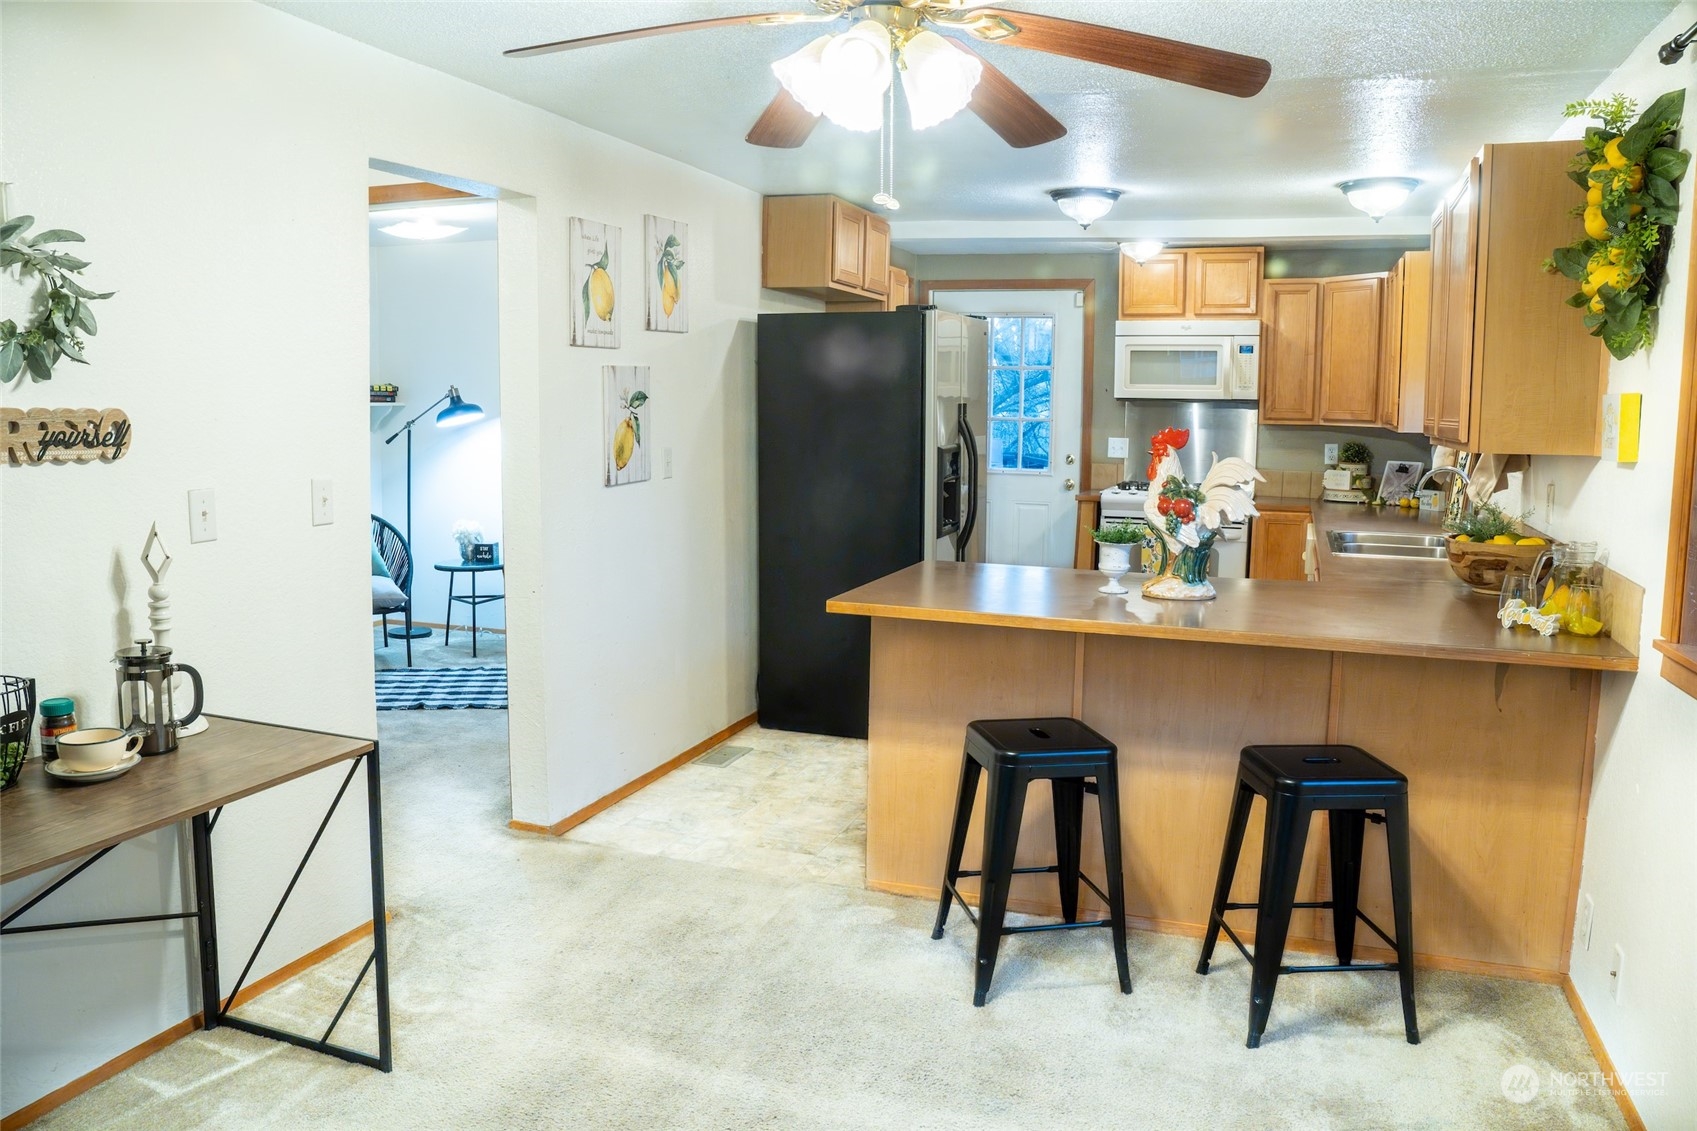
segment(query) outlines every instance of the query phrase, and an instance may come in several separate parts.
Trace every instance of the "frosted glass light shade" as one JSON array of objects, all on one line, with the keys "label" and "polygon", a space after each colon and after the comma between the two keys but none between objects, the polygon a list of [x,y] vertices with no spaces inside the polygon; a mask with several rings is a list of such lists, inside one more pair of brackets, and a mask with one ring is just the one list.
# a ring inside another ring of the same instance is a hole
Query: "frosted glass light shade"
[{"label": "frosted glass light shade", "polygon": [[889,32],[874,20],[864,20],[840,35],[819,37],[800,50],[772,64],[772,70],[786,90],[810,113],[824,116],[846,128],[865,132],[877,130],[882,123],[882,98],[891,81]]},{"label": "frosted glass light shade", "polygon": [[467,228],[444,224],[431,219],[410,219],[380,228],[382,232],[402,238],[421,240],[436,240],[464,232]]},{"label": "frosted glass light shade", "polygon": [[901,49],[903,89],[908,102],[912,127],[917,130],[927,128],[948,119],[967,106],[982,73],[982,62],[976,57],[959,50],[937,33],[922,30],[911,37]]},{"label": "frosted glass light shade", "polygon": [[1119,190],[1104,188],[1080,188],[1053,189],[1049,194],[1063,213],[1086,229],[1094,222],[1109,212],[1121,194]]},{"label": "frosted glass light shade", "polygon": [[1377,177],[1359,179],[1342,182],[1337,186],[1345,195],[1350,204],[1373,218],[1376,222],[1401,205],[1420,183],[1417,179],[1401,177]]},{"label": "frosted glass light shade", "polygon": [[1164,249],[1165,245],[1162,241],[1149,239],[1127,242],[1120,245],[1122,253],[1140,264],[1157,255]]}]

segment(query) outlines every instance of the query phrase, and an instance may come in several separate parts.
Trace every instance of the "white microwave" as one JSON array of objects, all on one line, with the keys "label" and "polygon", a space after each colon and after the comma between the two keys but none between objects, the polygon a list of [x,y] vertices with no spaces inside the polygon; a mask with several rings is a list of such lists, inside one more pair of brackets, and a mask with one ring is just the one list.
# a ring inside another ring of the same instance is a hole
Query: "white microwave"
[{"label": "white microwave", "polygon": [[1141,320],[1116,322],[1115,345],[1115,397],[1122,398],[1186,399],[1257,399],[1261,322],[1254,320]]}]

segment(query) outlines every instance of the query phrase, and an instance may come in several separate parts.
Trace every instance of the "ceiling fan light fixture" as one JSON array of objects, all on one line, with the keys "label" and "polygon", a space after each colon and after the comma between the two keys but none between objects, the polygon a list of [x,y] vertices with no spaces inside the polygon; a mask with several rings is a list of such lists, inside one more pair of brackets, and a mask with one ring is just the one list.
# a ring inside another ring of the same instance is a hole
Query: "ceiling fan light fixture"
[{"label": "ceiling fan light fixture", "polygon": [[796,52],[770,65],[782,85],[810,114],[821,115],[846,128],[863,132],[878,130],[883,122],[881,99],[891,82],[889,32],[875,21],[865,19],[844,33],[819,37]]},{"label": "ceiling fan light fixture", "polygon": [[1335,186],[1344,194],[1351,205],[1370,216],[1376,223],[1386,215],[1400,206],[1420,183],[1419,179],[1404,177],[1373,177],[1347,180]]},{"label": "ceiling fan light fixture", "polygon": [[1051,190],[1049,194],[1063,213],[1087,230],[1091,224],[1109,212],[1121,194],[1120,190],[1109,188],[1083,187],[1072,187]]},{"label": "ceiling fan light fixture", "polygon": [[1141,265],[1161,252],[1166,246],[1163,241],[1151,239],[1145,239],[1120,244],[1120,249],[1123,254]]},{"label": "ceiling fan light fixture", "polygon": [[929,30],[921,30],[909,38],[900,50],[902,87],[908,101],[911,124],[915,130],[928,128],[952,117],[968,105],[983,71],[983,62],[974,55],[958,50],[943,37]]}]

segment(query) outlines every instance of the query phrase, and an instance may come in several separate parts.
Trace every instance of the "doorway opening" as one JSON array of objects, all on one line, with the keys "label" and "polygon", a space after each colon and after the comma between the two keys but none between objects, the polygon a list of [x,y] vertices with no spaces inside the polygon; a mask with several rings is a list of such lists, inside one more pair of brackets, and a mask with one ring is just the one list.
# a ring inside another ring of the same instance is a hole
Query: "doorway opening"
[{"label": "doorway opening", "polygon": [[492,762],[506,763],[508,754],[505,587],[503,541],[502,410],[497,202],[489,196],[372,170],[367,204],[370,263],[370,448],[374,667],[380,730],[403,718],[415,738],[420,728],[438,730],[448,746],[480,745]]},{"label": "doorway opening", "polygon": [[1089,407],[1090,295],[1087,288],[1068,280],[1036,283],[936,283],[928,285],[929,300],[944,310],[986,317],[989,327],[986,562],[1070,568],[1073,564],[1078,518],[1078,493],[1083,487]]}]

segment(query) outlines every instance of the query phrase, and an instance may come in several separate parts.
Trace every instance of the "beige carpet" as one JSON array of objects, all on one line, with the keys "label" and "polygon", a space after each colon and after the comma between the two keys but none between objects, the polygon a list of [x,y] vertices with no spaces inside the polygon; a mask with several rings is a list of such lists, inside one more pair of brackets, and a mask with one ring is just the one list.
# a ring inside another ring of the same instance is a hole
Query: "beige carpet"
[{"label": "beige carpet", "polygon": [[[1236,954],[1223,953],[1206,979],[1194,974],[1194,940],[1132,933],[1133,995],[1117,994],[1106,931],[1009,938],[988,1007],[970,1006],[971,932],[958,914],[943,942],[929,939],[931,905],[807,877],[807,862],[764,857],[759,870],[675,857],[657,840],[641,849],[506,831],[503,712],[396,712],[384,717],[396,1070],[388,1076],[224,1029],[183,1040],[37,1122],[36,1128],[1029,1128],[1067,1126],[1190,1128],[1604,1128],[1624,1125],[1607,1092],[1553,1088],[1551,1074],[1596,1071],[1577,1025],[1557,988],[1463,975],[1421,974],[1422,1045],[1403,1042],[1394,975],[1311,976],[1283,981],[1263,1048],[1244,1049],[1248,972]],[[674,777],[732,797],[736,767],[803,794],[837,785],[798,783],[825,762],[815,741],[755,730],[735,738],[766,756],[720,768],[690,766]],[[252,1015],[300,1025],[328,1017],[365,954],[347,952],[246,1007]],[[1531,1067],[1543,1085],[1528,1104],[1506,1100],[1501,1080],[1515,1064]],[[369,993],[337,1032],[348,1043],[371,1042]],[[696,808],[684,821],[739,817]]]}]

